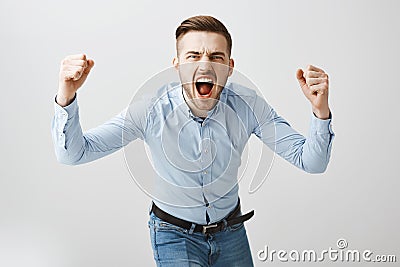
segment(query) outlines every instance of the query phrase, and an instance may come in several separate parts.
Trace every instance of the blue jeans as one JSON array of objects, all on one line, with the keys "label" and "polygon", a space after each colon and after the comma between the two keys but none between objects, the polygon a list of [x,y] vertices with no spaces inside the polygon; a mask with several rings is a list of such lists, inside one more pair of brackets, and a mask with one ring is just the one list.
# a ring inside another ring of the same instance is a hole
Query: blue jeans
[{"label": "blue jeans", "polygon": [[198,232],[193,232],[166,222],[156,216],[151,212],[148,224],[150,231],[150,235],[154,258],[158,267],[206,267],[210,266],[215,267],[252,267],[253,263],[244,223],[241,223],[226,227],[223,231],[208,235]]}]

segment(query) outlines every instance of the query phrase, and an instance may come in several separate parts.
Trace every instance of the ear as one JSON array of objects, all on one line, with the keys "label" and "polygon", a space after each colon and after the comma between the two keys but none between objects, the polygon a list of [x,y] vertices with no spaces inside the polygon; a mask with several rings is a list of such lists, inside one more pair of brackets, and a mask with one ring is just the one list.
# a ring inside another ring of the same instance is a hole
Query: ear
[{"label": "ear", "polygon": [[177,56],[173,58],[172,63],[175,69],[178,70],[179,68],[179,60]]},{"label": "ear", "polygon": [[231,76],[233,72],[234,66],[234,61],[231,57],[231,59],[229,59],[229,71],[228,75]]}]

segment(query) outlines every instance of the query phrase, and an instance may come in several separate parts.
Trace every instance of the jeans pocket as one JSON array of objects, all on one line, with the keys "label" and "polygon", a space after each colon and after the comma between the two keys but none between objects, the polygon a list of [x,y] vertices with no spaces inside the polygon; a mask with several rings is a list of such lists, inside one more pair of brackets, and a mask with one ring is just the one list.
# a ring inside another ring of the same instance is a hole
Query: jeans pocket
[{"label": "jeans pocket", "polygon": [[156,230],[159,231],[177,231],[183,233],[187,232],[187,230],[178,226],[174,225],[164,221],[158,221],[156,224]]},{"label": "jeans pocket", "polygon": [[173,224],[169,223],[158,217],[153,213],[152,212],[151,217],[153,220],[154,226],[156,231],[178,231],[184,233],[188,230],[185,229],[180,227]]}]

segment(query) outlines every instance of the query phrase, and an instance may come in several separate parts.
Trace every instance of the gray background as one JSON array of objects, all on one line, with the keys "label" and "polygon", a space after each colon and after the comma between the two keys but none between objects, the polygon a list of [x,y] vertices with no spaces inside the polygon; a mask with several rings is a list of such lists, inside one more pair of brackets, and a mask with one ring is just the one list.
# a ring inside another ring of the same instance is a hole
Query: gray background
[{"label": "gray background", "polygon": [[[150,200],[131,179],[124,162],[122,151],[86,165],[72,167],[59,164],[55,159],[50,132],[50,123],[53,112],[53,98],[57,90],[59,63],[65,55],[83,52],[95,60],[96,65],[79,95],[81,122],[84,129],[89,129],[112,117],[128,104],[135,90],[149,77],[170,65],[174,52],[174,30],[183,19],[196,14],[212,14],[225,23],[233,37],[233,55],[237,68],[259,86],[270,104],[298,130],[306,135],[309,126],[310,108],[295,79],[295,69],[312,63],[325,69],[330,75],[330,102],[334,118],[333,125],[336,136],[328,169],[324,175],[307,175],[278,157],[265,184],[253,195],[247,193],[248,181],[241,182],[241,195],[244,212],[255,208],[256,216],[246,224],[256,267],[269,265],[257,260],[256,253],[266,245],[272,249],[299,250],[336,248],[337,239],[346,238],[350,249],[370,249],[376,254],[394,254],[400,257],[398,153],[400,129],[398,125],[399,73],[399,1],[261,1],[237,4],[230,1],[49,1],[22,1],[0,0],[0,36],[1,118],[0,145],[1,153],[0,184],[0,266],[154,266],[147,226],[147,210]],[[327,263],[322,265],[354,265],[350,263]],[[291,266],[309,265],[298,263],[285,263]]]}]

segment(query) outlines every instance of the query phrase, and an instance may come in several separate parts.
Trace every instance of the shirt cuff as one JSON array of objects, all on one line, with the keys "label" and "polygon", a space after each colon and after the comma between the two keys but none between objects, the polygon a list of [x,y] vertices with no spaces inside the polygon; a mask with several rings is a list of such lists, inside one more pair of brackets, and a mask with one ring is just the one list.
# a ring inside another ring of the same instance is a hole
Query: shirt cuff
[{"label": "shirt cuff", "polygon": [[315,132],[321,134],[333,134],[332,126],[331,122],[332,118],[332,114],[330,112],[330,115],[328,119],[321,119],[315,116],[315,114],[312,114],[311,123],[311,129]]},{"label": "shirt cuff", "polygon": [[57,102],[55,97],[54,105],[55,111],[55,115],[59,117],[68,117],[68,119],[72,118],[77,112],[78,110],[77,97],[76,94],[72,102],[68,105],[64,107],[60,106]]}]

